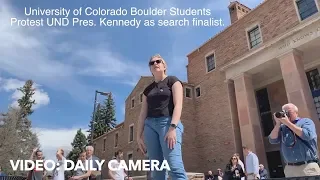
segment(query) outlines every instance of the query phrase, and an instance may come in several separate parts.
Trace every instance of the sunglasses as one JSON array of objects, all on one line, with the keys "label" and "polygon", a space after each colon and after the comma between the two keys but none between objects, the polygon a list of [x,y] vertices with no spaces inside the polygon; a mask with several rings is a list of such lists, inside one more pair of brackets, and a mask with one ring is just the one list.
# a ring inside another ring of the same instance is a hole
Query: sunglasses
[{"label": "sunglasses", "polygon": [[163,61],[161,60],[157,60],[155,61],[150,61],[149,64],[151,66],[155,64],[155,63],[159,64]]},{"label": "sunglasses", "polygon": [[230,158],[233,160],[237,160],[237,158]]}]

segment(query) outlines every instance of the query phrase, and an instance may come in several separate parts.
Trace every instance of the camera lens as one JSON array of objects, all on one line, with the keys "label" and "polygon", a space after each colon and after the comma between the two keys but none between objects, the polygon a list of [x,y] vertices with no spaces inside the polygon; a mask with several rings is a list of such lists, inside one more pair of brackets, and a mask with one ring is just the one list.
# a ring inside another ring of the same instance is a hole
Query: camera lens
[{"label": "camera lens", "polygon": [[276,112],[275,115],[277,118],[281,118],[285,117],[285,116],[284,112]]}]

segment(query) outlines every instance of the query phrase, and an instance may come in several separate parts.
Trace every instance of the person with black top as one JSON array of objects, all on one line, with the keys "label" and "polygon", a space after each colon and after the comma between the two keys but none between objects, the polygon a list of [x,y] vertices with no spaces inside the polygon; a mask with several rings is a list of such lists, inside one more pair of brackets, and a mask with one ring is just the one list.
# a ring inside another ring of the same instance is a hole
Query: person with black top
[{"label": "person with black top", "polygon": [[240,180],[243,176],[244,178],[245,174],[241,166],[238,162],[238,157],[233,155],[226,167],[225,172],[223,179],[226,180]]},{"label": "person with black top", "polygon": [[[148,151],[148,156],[150,160],[158,160],[161,166],[164,159],[168,162],[170,168],[169,175],[172,180],[184,180],[188,179],[186,173],[182,157],[182,135],[184,131],[184,127],[180,120],[183,102],[183,89],[182,84],[178,78],[174,76],[168,76],[166,72],[167,70],[167,66],[165,60],[159,55],[154,55],[149,62],[149,68],[154,78],[154,82],[147,86],[144,91],[137,133],[137,140],[140,151],[146,154],[146,148]],[[153,180],[167,180],[166,170],[162,171],[153,171],[151,174]]]}]

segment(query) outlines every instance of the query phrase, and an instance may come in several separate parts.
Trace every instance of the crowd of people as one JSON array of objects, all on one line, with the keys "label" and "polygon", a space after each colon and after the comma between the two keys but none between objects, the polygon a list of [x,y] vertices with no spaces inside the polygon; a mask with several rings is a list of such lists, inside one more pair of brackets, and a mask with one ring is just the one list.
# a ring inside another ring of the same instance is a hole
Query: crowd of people
[{"label": "crowd of people", "polygon": [[[119,160],[112,162],[111,166],[119,170],[113,171],[109,170],[108,175],[110,177],[102,177],[102,172],[101,174],[102,169],[99,169],[97,162],[101,161],[97,156],[93,155],[94,153],[94,148],[91,146],[87,146],[83,151],[79,153],[78,160],[82,161],[83,165],[86,166],[86,161],[92,162],[92,166],[90,166],[88,170],[82,169],[83,168],[74,169],[72,177],[67,175],[65,168],[66,159],[65,154],[63,149],[58,149],[56,155],[55,167],[53,171],[49,172],[44,168],[40,170],[35,167],[33,170],[27,172],[27,176],[26,180],[100,180],[104,179],[121,180],[132,180],[124,169],[118,168],[120,162],[123,158],[123,150],[118,150],[115,154],[114,159]],[[37,148],[35,148],[31,154],[30,160],[34,161],[41,160],[45,161],[44,156],[42,151]],[[0,178],[8,176],[3,172],[0,166]],[[90,170],[91,168],[96,171]],[[31,165],[29,163],[29,168]],[[150,173],[147,174],[150,175]]]},{"label": "crowd of people", "polygon": [[[98,169],[99,168],[97,163],[95,160],[99,160],[99,158],[94,155],[93,156],[94,150],[95,149],[91,146],[87,146],[79,155],[78,160],[81,160],[84,165],[86,161],[91,160],[92,164],[92,168],[93,168],[97,169],[97,171],[85,170],[80,168],[75,170],[73,174],[75,175],[68,177],[67,178],[65,171],[64,166],[66,162],[65,153],[63,149],[58,149],[56,154],[56,158],[57,158],[54,170],[52,171],[52,175],[47,173],[49,172],[48,171],[44,169],[45,170],[37,170],[35,167],[33,170],[29,171],[27,176],[27,180],[41,180],[45,179],[62,180],[68,179],[69,180],[100,180],[101,178],[101,170]],[[37,160],[44,160],[43,152],[37,148],[35,148],[32,153],[30,157],[30,160],[36,161]]]},{"label": "crowd of people", "polygon": [[240,157],[239,153],[235,153],[230,159],[225,168],[224,171],[219,168],[216,172],[216,173],[211,172],[213,171],[208,171],[207,175],[205,176],[205,180],[235,180],[256,179],[268,179],[269,175],[263,164],[259,164],[259,162],[258,158],[255,153],[252,152],[247,146],[243,146],[243,150],[245,154],[245,165],[243,162],[240,158]]}]

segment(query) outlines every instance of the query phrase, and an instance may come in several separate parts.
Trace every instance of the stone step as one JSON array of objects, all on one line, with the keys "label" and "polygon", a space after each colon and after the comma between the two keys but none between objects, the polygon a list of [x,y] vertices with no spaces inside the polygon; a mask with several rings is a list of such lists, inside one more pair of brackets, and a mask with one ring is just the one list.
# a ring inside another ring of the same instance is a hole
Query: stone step
[{"label": "stone step", "polygon": [[187,172],[188,180],[203,180],[205,177],[203,173],[188,173]]}]

